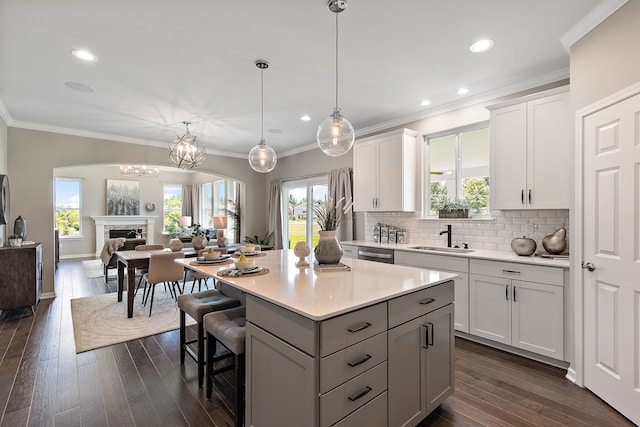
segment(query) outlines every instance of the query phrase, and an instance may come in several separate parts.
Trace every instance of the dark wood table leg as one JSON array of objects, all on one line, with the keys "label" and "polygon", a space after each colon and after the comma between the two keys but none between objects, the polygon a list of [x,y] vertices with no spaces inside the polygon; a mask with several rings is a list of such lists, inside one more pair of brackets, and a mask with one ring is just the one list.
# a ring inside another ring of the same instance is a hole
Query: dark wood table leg
[{"label": "dark wood table leg", "polygon": [[121,302],[123,297],[124,281],[124,271],[125,265],[122,261],[118,261],[118,293],[117,297],[118,302]]},{"label": "dark wood table leg", "polygon": [[135,273],[136,267],[133,265],[128,265],[127,269],[128,285],[127,293],[128,297],[127,300],[128,306],[127,311],[128,309],[128,318],[131,318],[133,315],[133,310],[135,291]]}]

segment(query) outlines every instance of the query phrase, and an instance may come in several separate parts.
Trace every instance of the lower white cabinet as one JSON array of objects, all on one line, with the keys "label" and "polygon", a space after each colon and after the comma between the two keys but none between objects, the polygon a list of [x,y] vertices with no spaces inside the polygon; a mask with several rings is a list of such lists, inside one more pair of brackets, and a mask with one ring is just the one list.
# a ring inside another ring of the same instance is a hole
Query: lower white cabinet
[{"label": "lower white cabinet", "polygon": [[415,426],[447,398],[454,390],[453,354],[454,350],[453,317],[453,304],[448,304],[429,313],[392,328],[388,332],[388,370],[389,426]]},{"label": "lower white cabinet", "polygon": [[341,244],[343,251],[343,257],[348,258],[356,259],[358,256],[358,246],[346,244]]},{"label": "lower white cabinet", "polygon": [[[563,283],[563,273],[561,269],[491,261],[471,260],[470,265],[469,298],[470,334],[563,361],[564,354]],[[546,279],[550,283],[539,283],[527,279]]]}]

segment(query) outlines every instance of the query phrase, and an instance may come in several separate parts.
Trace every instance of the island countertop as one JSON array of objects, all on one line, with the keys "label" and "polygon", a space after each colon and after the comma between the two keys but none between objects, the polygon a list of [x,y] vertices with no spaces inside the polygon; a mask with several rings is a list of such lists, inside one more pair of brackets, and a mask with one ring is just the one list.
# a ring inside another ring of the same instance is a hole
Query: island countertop
[{"label": "island countertop", "polygon": [[306,257],[310,265],[305,267],[296,267],[297,258],[291,250],[266,251],[255,259],[255,264],[270,270],[267,274],[236,277],[224,277],[216,274],[225,269],[234,268],[233,264],[217,265],[203,265],[192,259],[181,259],[175,260],[188,268],[210,276],[242,291],[280,306],[315,321],[320,321],[386,300],[436,285],[456,277],[455,274],[423,269],[345,258],[341,259],[343,263],[351,267],[351,271],[318,272],[313,269],[313,256]]}]

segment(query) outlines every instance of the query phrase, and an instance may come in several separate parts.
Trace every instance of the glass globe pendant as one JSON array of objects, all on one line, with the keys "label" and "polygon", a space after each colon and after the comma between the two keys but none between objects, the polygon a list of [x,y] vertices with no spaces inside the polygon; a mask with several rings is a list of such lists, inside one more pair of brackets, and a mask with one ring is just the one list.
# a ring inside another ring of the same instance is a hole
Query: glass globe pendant
[{"label": "glass globe pendant", "polygon": [[319,125],[316,136],[319,147],[327,156],[337,157],[346,153],[352,148],[355,138],[355,132],[353,127],[349,121],[343,117],[342,111],[338,106],[338,48],[339,44],[338,29],[338,14],[347,8],[346,0],[330,0],[328,7],[331,12],[335,13],[336,17],[336,44],[335,49],[336,55],[335,62],[336,66],[335,77],[336,84],[335,101],[335,106],[330,117],[326,119]]},{"label": "glass globe pendant", "polygon": [[333,157],[337,157],[346,153],[352,148],[355,137],[355,132],[353,127],[349,121],[342,116],[342,112],[339,108],[335,108],[330,117],[326,119],[319,125],[317,133],[317,141],[322,151],[326,154]]},{"label": "glass globe pendant", "polygon": [[248,159],[251,166],[256,172],[265,173],[272,171],[275,167],[277,162],[277,157],[275,151],[270,146],[266,145],[266,141],[263,137],[259,144],[253,147],[250,152]]},{"label": "glass globe pendant", "polygon": [[271,171],[275,168],[277,161],[277,157],[275,151],[271,147],[267,145],[263,134],[264,132],[264,88],[263,75],[264,69],[268,68],[269,64],[267,61],[261,60],[257,60],[255,63],[257,67],[261,70],[261,88],[262,92],[261,97],[261,115],[262,119],[261,128],[261,136],[260,143],[252,148],[249,153],[248,160],[252,168],[256,171],[262,173],[267,173]]}]

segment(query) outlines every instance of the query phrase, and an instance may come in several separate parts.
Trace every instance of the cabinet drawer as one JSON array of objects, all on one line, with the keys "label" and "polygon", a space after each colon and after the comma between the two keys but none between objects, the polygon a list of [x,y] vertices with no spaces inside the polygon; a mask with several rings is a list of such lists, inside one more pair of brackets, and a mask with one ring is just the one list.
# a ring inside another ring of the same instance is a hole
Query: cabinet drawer
[{"label": "cabinet drawer", "polygon": [[380,303],[373,306],[368,307],[333,318],[323,321],[320,325],[320,348],[322,357],[326,356],[354,344],[376,335],[387,330],[387,303]]},{"label": "cabinet drawer", "polygon": [[373,399],[386,390],[387,386],[387,363],[383,362],[377,366],[356,377],[344,384],[327,393],[320,396],[320,427],[328,427]]},{"label": "cabinet drawer", "polygon": [[449,281],[444,283],[393,299],[388,302],[389,306],[389,329],[420,316],[453,302],[454,298],[454,281]]},{"label": "cabinet drawer", "polygon": [[544,283],[559,286],[563,286],[563,269],[552,267],[496,261],[478,260],[470,259],[470,273],[526,281]]},{"label": "cabinet drawer", "polygon": [[343,256],[349,258],[357,258],[358,248],[358,246],[357,246],[342,244],[343,252]]},{"label": "cabinet drawer", "polygon": [[320,361],[320,392],[325,393],[343,383],[386,360],[387,358],[387,333],[384,332],[324,358]]},{"label": "cabinet drawer", "polygon": [[394,258],[394,263],[397,264],[437,270],[443,270],[467,273],[469,269],[468,265],[469,261],[467,258],[456,256],[438,255],[423,253],[403,251],[395,251]]},{"label": "cabinet drawer", "polygon": [[387,427],[387,392],[385,392],[380,395],[345,418],[332,427]]}]

